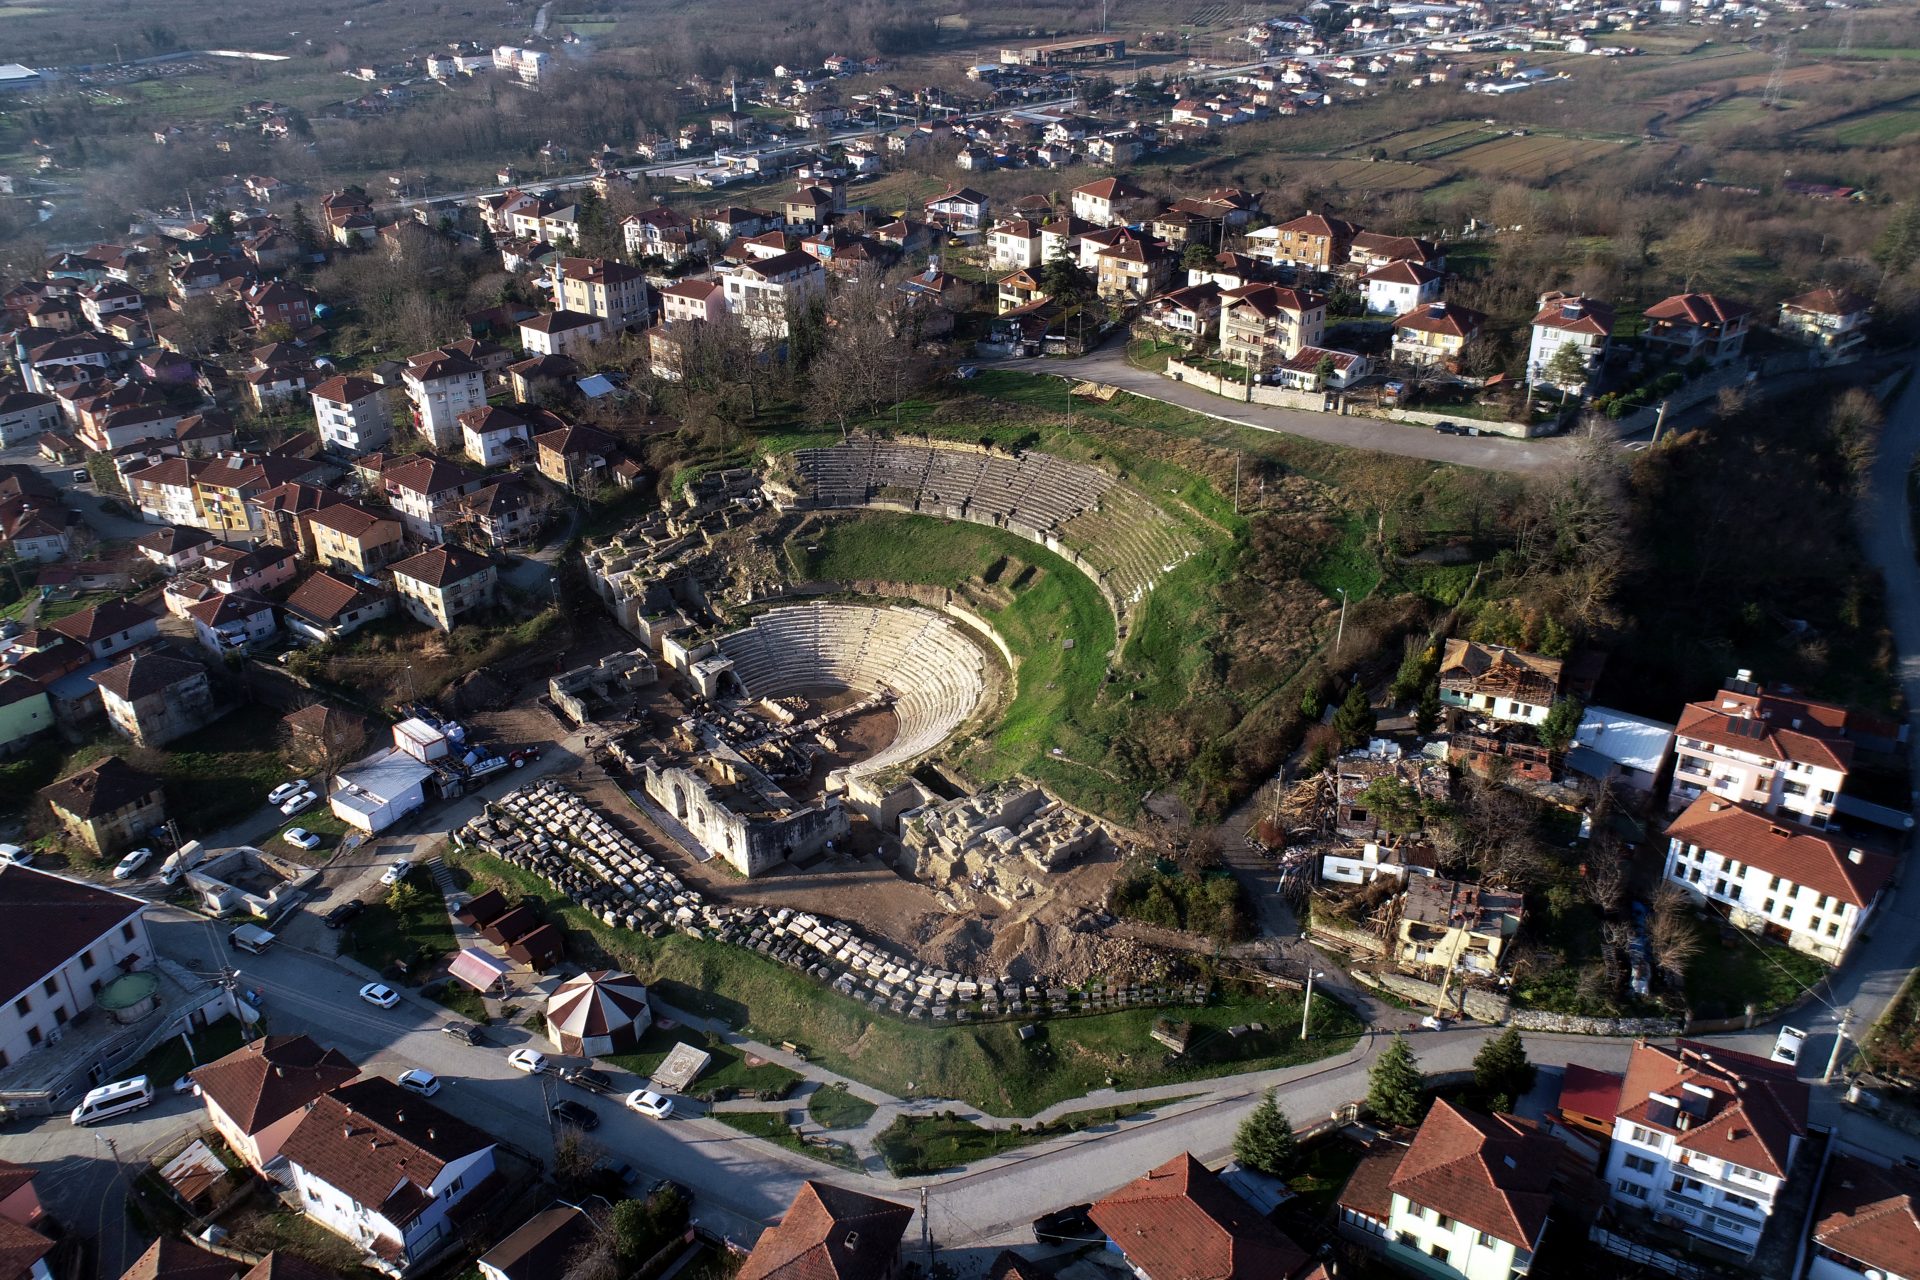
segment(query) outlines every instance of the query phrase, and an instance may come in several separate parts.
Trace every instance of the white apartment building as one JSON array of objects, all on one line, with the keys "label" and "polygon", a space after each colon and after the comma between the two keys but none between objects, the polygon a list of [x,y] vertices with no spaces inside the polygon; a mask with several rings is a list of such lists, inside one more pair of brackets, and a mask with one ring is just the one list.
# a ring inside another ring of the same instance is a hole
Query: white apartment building
[{"label": "white apartment building", "polygon": [[1546,383],[1567,391],[1577,391],[1585,381],[1562,384],[1549,377],[1547,371],[1562,347],[1571,345],[1580,351],[1584,367],[1589,375],[1604,357],[1609,345],[1615,318],[1613,308],[1606,303],[1574,294],[1550,292],[1540,295],[1537,312],[1531,323],[1531,335],[1527,368],[1528,378],[1535,383]]},{"label": "white apartment building", "polygon": [[726,301],[724,289],[718,281],[686,279],[660,290],[663,323],[671,325],[687,321],[716,321],[726,314]]},{"label": "white apartment building", "polygon": [[1871,318],[1871,303],[1845,289],[1821,288],[1783,301],[1778,314],[1777,327],[1782,334],[1812,347],[1822,361],[1833,362],[1850,356],[1865,343]]},{"label": "white apartment building", "polygon": [[1807,1129],[1809,1090],[1785,1067],[1740,1052],[1682,1041],[1671,1047],[1636,1043],[1624,1079],[1604,1174],[1614,1204],[1644,1211],[1660,1222],[1747,1257],[1755,1252]]},{"label": "white apartment building", "polygon": [[1016,219],[993,226],[987,238],[991,256],[990,264],[993,269],[1010,271],[1039,266],[1042,261],[1041,255],[1042,239],[1038,226],[1027,219]]},{"label": "white apartment building", "polygon": [[71,1021],[92,1009],[98,991],[123,973],[151,967],[155,960],[142,913],[146,903],[137,898],[28,868],[10,865],[0,869],[0,952],[0,1069],[19,1062],[34,1050],[57,1040]]},{"label": "white apartment building", "polygon": [[572,310],[560,310],[535,316],[520,323],[519,331],[523,347],[528,353],[551,356],[576,356],[595,344],[606,340],[610,332],[610,322],[596,315]]},{"label": "white apartment building", "polygon": [[372,1077],[337,1088],[317,1098],[282,1144],[302,1211],[317,1223],[365,1251],[364,1264],[397,1276],[434,1253],[459,1230],[450,1211],[495,1171],[495,1144],[489,1136],[382,1077]]},{"label": "white apartment building", "polygon": [[412,421],[417,431],[429,440],[435,449],[453,449],[460,438],[459,415],[486,404],[485,376],[482,369],[462,353],[434,350],[409,358],[403,378],[411,403]]},{"label": "white apartment building", "polygon": [[789,336],[789,316],[826,297],[825,268],[812,256],[794,250],[768,258],[742,264],[723,276],[723,289],[727,311],[740,317],[743,324],[758,337],[769,340],[783,340]]},{"label": "white apartment building", "polygon": [[1852,761],[1853,744],[1847,737],[1850,714],[1846,709],[1784,693],[1770,693],[1753,681],[1751,671],[1741,670],[1712,700],[1686,705],[1676,726],[1674,778],[1669,800],[1670,811],[1679,811],[1709,792],[1818,828],[1830,823]]},{"label": "white apartment building", "polygon": [[1794,949],[1837,964],[1872,912],[1895,867],[1892,856],[1867,850],[1819,831],[1713,795],[1703,795],[1668,826],[1669,847],[1662,877],[1726,913],[1733,925],[1778,939]]},{"label": "white apartment building", "polygon": [[323,382],[310,393],[319,433],[325,447],[354,454],[372,451],[383,447],[391,436],[391,415],[384,387],[368,380],[351,376],[335,376]]},{"label": "white apartment building", "polygon": [[1375,313],[1401,315],[1439,299],[1445,280],[1441,273],[1424,265],[1408,261],[1396,261],[1370,272],[1365,278],[1367,311]]}]

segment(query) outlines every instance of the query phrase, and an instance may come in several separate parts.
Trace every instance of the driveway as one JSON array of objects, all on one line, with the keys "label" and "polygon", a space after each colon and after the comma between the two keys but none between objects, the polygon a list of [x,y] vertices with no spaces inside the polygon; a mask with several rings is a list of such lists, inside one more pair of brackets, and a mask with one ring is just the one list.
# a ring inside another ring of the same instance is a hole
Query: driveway
[{"label": "driveway", "polygon": [[1127,363],[1124,342],[1114,342],[1083,357],[1029,362],[1036,372],[1097,382],[1242,426],[1334,444],[1479,469],[1520,474],[1540,473],[1561,464],[1571,448],[1565,438],[1549,437],[1522,441],[1496,436],[1446,436],[1431,429],[1361,416],[1346,416],[1235,402]]}]

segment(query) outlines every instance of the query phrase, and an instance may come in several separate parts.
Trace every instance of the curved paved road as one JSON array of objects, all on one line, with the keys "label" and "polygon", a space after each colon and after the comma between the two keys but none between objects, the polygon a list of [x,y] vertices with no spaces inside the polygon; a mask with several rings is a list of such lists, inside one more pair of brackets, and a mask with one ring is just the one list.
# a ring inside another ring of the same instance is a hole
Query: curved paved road
[{"label": "curved paved road", "polygon": [[1494,471],[1523,474],[1535,474],[1559,465],[1570,453],[1566,437],[1515,440],[1497,436],[1447,436],[1430,429],[1362,416],[1345,416],[1231,401],[1152,372],[1139,369],[1127,363],[1124,343],[1115,343],[1081,357],[1030,362],[1041,372],[1110,385],[1142,397],[1168,403],[1220,420],[1260,430],[1294,435],[1321,442]]}]

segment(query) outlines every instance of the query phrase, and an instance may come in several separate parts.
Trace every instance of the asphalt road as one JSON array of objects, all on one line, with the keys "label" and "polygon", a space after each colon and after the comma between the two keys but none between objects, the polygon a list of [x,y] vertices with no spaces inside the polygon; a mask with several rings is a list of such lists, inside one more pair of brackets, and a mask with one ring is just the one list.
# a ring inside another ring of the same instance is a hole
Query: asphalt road
[{"label": "asphalt road", "polygon": [[1494,471],[1527,474],[1543,472],[1560,464],[1571,451],[1567,438],[1554,436],[1523,441],[1488,435],[1476,437],[1445,435],[1431,429],[1363,416],[1344,416],[1232,401],[1127,363],[1124,342],[1116,342],[1082,357],[1031,362],[1037,371],[1110,385],[1139,396],[1172,404],[1220,420],[1264,431],[1289,434],[1321,442]]}]

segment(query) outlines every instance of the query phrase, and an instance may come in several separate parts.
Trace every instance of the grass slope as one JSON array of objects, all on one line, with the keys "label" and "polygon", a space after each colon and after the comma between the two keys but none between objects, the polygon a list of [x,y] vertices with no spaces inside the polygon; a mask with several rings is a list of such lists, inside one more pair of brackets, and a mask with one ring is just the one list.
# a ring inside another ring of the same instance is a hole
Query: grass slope
[{"label": "grass slope", "polygon": [[[945,1027],[909,1022],[876,1013],[754,953],[717,942],[676,935],[659,940],[608,927],[579,908],[555,899],[548,885],[528,873],[485,855],[449,850],[449,860],[471,869],[479,888],[499,886],[511,896],[534,894],[549,899],[551,918],[566,930],[568,954],[585,966],[622,968],[637,974],[673,1006],[720,1019],[764,1042],[796,1041],[824,1068],[903,1097],[948,1097],[1001,1116],[1023,1116],[1106,1085],[1129,1089],[1305,1063],[1346,1052],[1356,1042],[1361,1024],[1346,1007],[1329,998],[1314,1002],[1310,1041],[1293,1038],[1301,1011],[1297,996],[1228,990],[1204,1007],[1165,1011],[1142,1009],[1042,1023],[1042,1035],[1023,1043],[1011,1021]],[[1187,1055],[1175,1063],[1150,1035],[1154,1019],[1165,1015],[1191,1021],[1197,1028]],[[1231,1037],[1227,1028],[1256,1022],[1270,1030]]]}]

